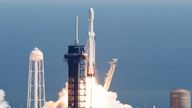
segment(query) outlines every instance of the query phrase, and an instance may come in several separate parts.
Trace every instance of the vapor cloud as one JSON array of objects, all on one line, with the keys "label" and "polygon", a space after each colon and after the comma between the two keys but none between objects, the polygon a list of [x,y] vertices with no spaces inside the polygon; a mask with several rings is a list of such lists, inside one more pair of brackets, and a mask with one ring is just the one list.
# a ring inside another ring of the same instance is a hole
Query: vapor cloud
[{"label": "vapor cloud", "polygon": [[7,101],[6,102],[4,98],[6,97],[5,96],[5,92],[1,89],[0,90],[0,108],[11,108]]},{"label": "vapor cloud", "polygon": [[[94,97],[98,97],[94,100],[93,101],[93,108],[132,108],[132,106],[130,105],[121,103],[117,98],[118,98],[118,96],[116,92],[110,91],[106,91],[103,87],[102,85],[97,85],[95,89],[95,93],[96,92]],[[101,96],[96,96],[96,95],[100,95]]]},{"label": "vapor cloud", "polygon": [[[118,98],[118,97],[116,92],[108,91],[105,90],[102,85],[97,85],[94,87],[94,91],[93,98],[94,96],[93,103],[93,108],[134,108],[130,105],[121,103],[117,98]],[[45,106],[42,108],[67,108],[67,84],[66,87],[62,89],[60,93],[59,94],[59,98],[56,102],[52,101],[46,102]]]},{"label": "vapor cloud", "polygon": [[58,95],[59,97],[57,101],[52,101],[52,100],[45,103],[45,104],[43,108],[67,108],[68,96],[68,92],[66,88],[67,88],[67,84],[66,83],[66,87],[62,89]]}]

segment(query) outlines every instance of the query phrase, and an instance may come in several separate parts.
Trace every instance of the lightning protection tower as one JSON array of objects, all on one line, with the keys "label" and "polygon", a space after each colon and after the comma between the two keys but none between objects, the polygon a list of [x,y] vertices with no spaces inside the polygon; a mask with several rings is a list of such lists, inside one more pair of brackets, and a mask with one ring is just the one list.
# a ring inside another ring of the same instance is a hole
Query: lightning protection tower
[{"label": "lightning protection tower", "polygon": [[44,72],[44,67],[43,54],[38,48],[34,48],[31,52],[29,58],[29,68],[28,83],[28,87],[27,104],[27,108],[42,108],[45,102],[45,89]]}]

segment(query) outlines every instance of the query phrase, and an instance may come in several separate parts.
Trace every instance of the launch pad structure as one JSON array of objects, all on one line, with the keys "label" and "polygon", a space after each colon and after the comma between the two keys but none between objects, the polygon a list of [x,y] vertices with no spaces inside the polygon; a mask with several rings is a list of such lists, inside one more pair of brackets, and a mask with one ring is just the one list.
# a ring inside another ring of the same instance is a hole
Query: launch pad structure
[{"label": "launch pad structure", "polygon": [[[89,81],[92,81],[93,78],[95,78],[95,69],[96,71],[95,64],[95,42],[94,23],[94,11],[91,7],[89,10],[89,14],[88,23],[89,21],[88,30],[88,34],[86,47],[83,45],[79,45],[78,26],[78,17],[77,15],[76,22],[76,37],[75,44],[73,45],[69,45],[67,54],[64,55],[64,57],[68,64],[68,108],[93,108],[92,101],[93,97],[92,93],[92,84],[93,82],[86,82],[87,77],[88,78],[92,80]],[[107,90],[108,90],[114,73],[117,61],[117,59],[112,59],[112,62],[110,62],[110,67],[108,72],[107,72],[104,84],[104,89]],[[88,85],[89,87],[89,88],[87,87]]]},{"label": "launch pad structure", "polygon": [[[72,46],[68,46],[68,52],[69,53],[65,54],[65,59],[67,60],[68,64],[68,82],[68,107],[71,108],[85,108],[84,104],[85,102],[85,98],[83,99],[79,97],[85,97],[85,80],[83,79],[84,77],[84,64],[85,56],[83,55],[84,51],[84,46],[78,45],[70,45]],[[83,86],[80,86],[81,85]]]},{"label": "launch pad structure", "polygon": [[76,38],[75,45],[72,45],[68,46],[68,53],[63,57],[67,60],[68,64],[68,108],[85,108],[86,103],[85,105],[86,100],[85,98],[86,94],[85,85],[85,73],[84,75],[85,69],[85,64],[84,66],[85,60],[85,55],[82,55],[85,53],[83,45],[79,45],[78,34],[78,15],[76,18]]}]

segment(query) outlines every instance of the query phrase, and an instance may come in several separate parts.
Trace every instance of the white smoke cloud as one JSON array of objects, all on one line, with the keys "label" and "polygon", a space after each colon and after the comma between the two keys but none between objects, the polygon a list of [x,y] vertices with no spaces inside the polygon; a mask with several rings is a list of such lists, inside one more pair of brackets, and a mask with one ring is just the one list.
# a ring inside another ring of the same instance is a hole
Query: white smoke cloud
[{"label": "white smoke cloud", "polygon": [[[93,101],[93,108],[134,108],[130,105],[121,103],[117,98],[118,98],[117,93],[111,91],[107,91],[102,87],[104,86],[99,85],[95,85],[93,91],[94,89],[93,93],[94,91],[93,98],[94,96]],[[67,108],[67,84],[66,87],[62,89],[60,93],[59,94],[59,98],[56,102],[52,101],[46,102],[45,106],[42,108]]]},{"label": "white smoke cloud", "polygon": [[5,94],[5,93],[1,88],[0,90],[0,108],[11,108],[7,101],[4,100]]},{"label": "white smoke cloud", "polygon": [[94,93],[96,93],[92,95],[95,97],[96,97],[94,101],[94,97],[93,100],[93,108],[132,108],[132,106],[130,105],[121,103],[117,98],[118,97],[116,92],[108,91],[107,91],[102,87],[104,86],[98,85],[94,88]]},{"label": "white smoke cloud", "polygon": [[57,102],[51,101],[46,102],[43,108],[67,108],[67,104],[68,98],[67,100],[68,96],[68,93],[66,88],[67,88],[67,84],[66,82],[66,87],[61,90],[59,94],[58,93],[59,97],[58,100],[56,101]]}]

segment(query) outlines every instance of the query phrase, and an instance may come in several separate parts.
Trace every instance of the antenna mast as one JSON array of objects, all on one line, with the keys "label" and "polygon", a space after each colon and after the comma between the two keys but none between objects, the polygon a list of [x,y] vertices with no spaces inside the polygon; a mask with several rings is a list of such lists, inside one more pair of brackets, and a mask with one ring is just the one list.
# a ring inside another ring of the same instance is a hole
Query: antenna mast
[{"label": "antenna mast", "polygon": [[76,36],[75,45],[78,45],[79,43],[79,39],[78,26],[78,16],[76,16]]}]

